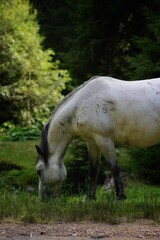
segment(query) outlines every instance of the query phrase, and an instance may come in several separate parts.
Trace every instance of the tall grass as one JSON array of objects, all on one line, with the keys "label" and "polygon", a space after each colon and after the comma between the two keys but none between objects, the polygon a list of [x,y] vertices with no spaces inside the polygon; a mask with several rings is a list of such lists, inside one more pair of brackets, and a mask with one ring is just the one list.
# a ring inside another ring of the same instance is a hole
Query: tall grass
[{"label": "tall grass", "polygon": [[5,190],[1,190],[0,201],[0,220],[13,220],[25,222],[36,223],[46,223],[52,221],[88,221],[105,222],[113,224],[119,223],[125,220],[129,221],[133,221],[140,218],[144,218],[151,219],[156,221],[160,221],[160,193],[159,188],[146,186],[142,185],[131,185],[127,190],[128,199],[124,201],[117,201],[115,197],[114,193],[106,193],[101,187],[97,191],[97,200],[84,202],[83,199],[84,195],[78,196],[69,196],[61,195],[55,199],[49,199],[41,203],[36,195],[32,195],[28,193],[20,191],[14,191],[10,192]]}]

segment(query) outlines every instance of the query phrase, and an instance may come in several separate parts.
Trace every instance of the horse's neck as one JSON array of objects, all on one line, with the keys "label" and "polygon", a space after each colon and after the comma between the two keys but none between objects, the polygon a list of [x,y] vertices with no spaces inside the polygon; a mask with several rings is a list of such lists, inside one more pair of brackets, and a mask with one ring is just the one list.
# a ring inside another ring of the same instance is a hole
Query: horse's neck
[{"label": "horse's neck", "polygon": [[72,135],[70,131],[69,121],[68,120],[67,116],[62,114],[58,114],[60,115],[53,117],[53,119],[51,121],[49,129],[48,136],[49,150],[50,154],[55,154],[59,157],[63,157],[69,144],[72,139]]}]

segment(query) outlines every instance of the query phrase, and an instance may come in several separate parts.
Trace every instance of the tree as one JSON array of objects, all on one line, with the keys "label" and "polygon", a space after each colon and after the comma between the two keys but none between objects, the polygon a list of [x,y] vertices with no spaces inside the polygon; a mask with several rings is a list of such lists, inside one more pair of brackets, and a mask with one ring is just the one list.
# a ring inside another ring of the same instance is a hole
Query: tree
[{"label": "tree", "polygon": [[130,39],[132,35],[142,33],[145,25],[145,20],[141,13],[142,6],[147,6],[152,3],[148,0],[144,0],[136,2],[133,0],[128,1],[126,0],[114,0],[116,1],[108,0],[95,1],[87,0],[83,1],[63,0],[56,1],[50,0],[42,1],[44,0],[32,0],[38,9],[38,17],[42,32],[46,37],[45,46],[55,49],[63,67],[69,70],[73,79],[72,85],[78,85],[85,81],[92,76],[97,75],[103,75],[114,76],[120,78],[124,77],[122,70],[123,65],[125,64],[124,57],[128,52],[128,51],[133,53],[134,49],[130,48]]},{"label": "tree", "polygon": [[126,60],[126,64],[125,69],[123,69],[124,73],[126,77],[129,77],[129,79],[137,79],[150,78],[159,77],[160,75],[160,57],[159,59],[160,53],[160,23],[159,25],[160,19],[160,13],[159,8],[157,5],[160,1],[156,0],[153,5],[152,8],[143,8],[143,14],[146,23],[143,31],[143,35],[141,34],[137,35],[133,37],[131,42],[132,46],[132,49],[134,49],[130,55],[125,58]]},{"label": "tree", "polygon": [[42,45],[44,39],[39,35],[39,26],[36,19],[37,15],[36,11],[29,5],[29,0],[7,0],[9,1],[1,0],[0,5],[0,52],[0,104],[2,107],[3,116],[1,115],[0,121],[3,122],[8,120],[12,120],[16,123],[30,124],[51,113],[50,110],[62,96],[61,92],[65,87],[65,83],[70,80],[69,73],[65,70],[59,69],[59,61],[53,61],[55,54],[52,49],[43,50]]}]

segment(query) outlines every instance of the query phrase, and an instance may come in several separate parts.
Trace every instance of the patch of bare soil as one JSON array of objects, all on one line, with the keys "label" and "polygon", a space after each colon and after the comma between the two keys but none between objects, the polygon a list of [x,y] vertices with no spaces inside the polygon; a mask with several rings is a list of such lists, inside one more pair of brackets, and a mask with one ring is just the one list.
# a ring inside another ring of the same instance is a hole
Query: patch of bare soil
[{"label": "patch of bare soil", "polygon": [[117,240],[126,239],[135,240],[139,239],[156,240],[160,240],[160,225],[151,221],[140,220],[133,223],[123,223],[116,225],[111,225],[103,223],[88,223],[90,222],[82,223],[63,223],[41,224],[17,224],[0,222],[0,240],[28,240],[26,239],[35,240],[68,240],[66,239],[75,240],[81,240],[108,239]]}]

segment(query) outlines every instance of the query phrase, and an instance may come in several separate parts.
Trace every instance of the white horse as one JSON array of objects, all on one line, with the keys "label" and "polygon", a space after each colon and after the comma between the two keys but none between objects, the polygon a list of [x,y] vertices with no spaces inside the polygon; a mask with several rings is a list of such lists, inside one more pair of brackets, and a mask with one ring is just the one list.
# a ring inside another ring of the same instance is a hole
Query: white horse
[{"label": "white horse", "polygon": [[71,141],[75,136],[79,136],[87,142],[90,163],[89,166],[90,172],[89,183],[89,189],[87,194],[88,198],[95,198],[96,186],[99,164],[101,153],[108,163],[113,174],[116,191],[117,199],[124,199],[125,195],[116,156],[115,147],[117,144],[141,147],[147,147],[160,143],[160,78],[137,81],[123,81],[108,77],[94,77],[79,87],[64,98],[57,107],[50,118],[48,122],[42,129],[41,142],[40,146],[36,146],[38,154],[36,168],[39,175],[39,191],[41,199],[47,193],[54,194],[61,185],[66,176],[66,171],[63,159],[68,146]]}]

